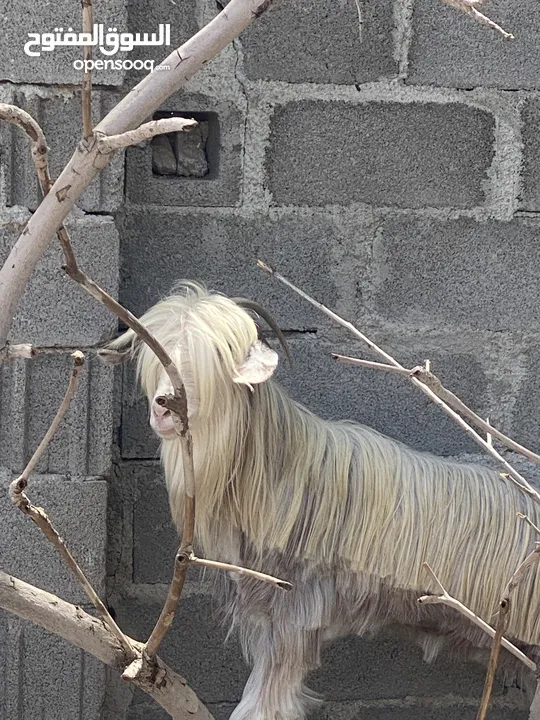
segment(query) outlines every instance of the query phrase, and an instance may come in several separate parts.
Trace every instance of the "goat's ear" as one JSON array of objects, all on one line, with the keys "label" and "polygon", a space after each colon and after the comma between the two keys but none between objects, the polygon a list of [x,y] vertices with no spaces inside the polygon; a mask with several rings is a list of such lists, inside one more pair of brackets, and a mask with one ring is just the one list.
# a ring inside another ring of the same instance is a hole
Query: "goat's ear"
[{"label": "goat's ear", "polygon": [[250,385],[264,382],[272,376],[278,363],[278,354],[273,350],[258,340],[253,343],[243,364],[237,370],[237,375],[233,378],[235,383]]},{"label": "goat's ear", "polygon": [[135,338],[135,333],[130,329],[114,340],[109,343],[104,347],[98,350],[97,354],[99,359],[105,364],[114,365],[118,365],[133,357],[133,342]]}]

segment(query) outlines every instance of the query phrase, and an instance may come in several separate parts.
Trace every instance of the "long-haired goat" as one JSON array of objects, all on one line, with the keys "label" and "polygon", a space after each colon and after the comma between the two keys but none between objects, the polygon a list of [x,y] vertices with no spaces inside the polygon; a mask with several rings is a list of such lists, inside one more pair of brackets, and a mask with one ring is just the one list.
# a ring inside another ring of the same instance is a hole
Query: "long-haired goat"
[{"label": "long-haired goat", "polygon": [[[535,503],[498,472],[477,465],[461,464],[414,450],[359,423],[324,421],[296,402],[270,378],[278,356],[259,341],[257,325],[249,313],[231,299],[185,282],[176,294],[156,304],[140,319],[165,347],[179,369],[188,396],[196,477],[196,539],[207,557],[270,572],[294,583],[288,594],[245,576],[226,581],[224,606],[241,639],[243,650],[253,669],[232,720],[301,720],[314,697],[302,684],[307,672],[319,665],[321,643],[348,634],[369,635],[384,626],[406,627],[431,661],[443,647],[460,651],[462,657],[484,660],[491,639],[453,610],[440,605],[419,606],[417,596],[438,591],[421,566],[429,562],[449,592],[487,620],[494,616],[501,591],[518,564],[532,548],[535,538],[528,524],[515,520],[518,510],[539,523],[540,513]],[[109,346],[130,349],[137,354],[140,380],[149,401],[152,427],[163,440],[161,450],[173,519],[180,528],[183,518],[183,479],[181,453],[170,414],[154,401],[157,396],[173,391],[157,357],[129,331]],[[507,635],[534,659],[540,657],[540,577],[534,570],[524,579],[515,596]],[[503,650],[504,660],[511,666],[513,658]]]}]

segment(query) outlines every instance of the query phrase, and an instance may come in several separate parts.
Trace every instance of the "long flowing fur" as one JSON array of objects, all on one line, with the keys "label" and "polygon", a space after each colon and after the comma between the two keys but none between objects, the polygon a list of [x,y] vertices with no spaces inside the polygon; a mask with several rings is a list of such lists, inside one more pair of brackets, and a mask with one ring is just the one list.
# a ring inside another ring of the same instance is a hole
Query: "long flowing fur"
[{"label": "long flowing fur", "polygon": [[[177,293],[148,310],[141,320],[163,344],[179,367],[188,394],[195,454],[197,540],[208,557],[247,563],[293,580],[296,589],[287,596],[248,580],[229,584],[229,613],[240,630],[246,655],[256,665],[235,718],[301,719],[308,697],[299,690],[304,672],[318,664],[321,641],[351,632],[366,633],[386,624],[413,627],[427,659],[432,659],[448,638],[474,656],[476,649],[486,648],[490,640],[452,611],[439,607],[421,608],[414,603],[419,594],[438,591],[421,567],[427,561],[450,592],[488,622],[493,617],[501,591],[512,573],[536,540],[528,524],[515,519],[520,511],[539,523],[540,514],[534,502],[501,474],[478,465],[461,464],[416,451],[359,423],[324,421],[293,400],[271,379],[250,389],[232,381],[258,335],[250,315],[222,295],[210,294],[197,284],[183,284]],[[540,645],[540,576],[531,571],[516,591],[507,634],[525,647]],[[173,519],[181,525],[183,482],[179,442],[169,439],[161,447]],[[138,371],[149,401],[167,384],[162,368],[147,347],[138,348]],[[286,693],[287,680],[278,676],[276,657],[263,658],[270,653],[283,653],[284,672],[293,673],[295,658],[302,663],[296,692]],[[115,343],[117,347],[134,339],[128,334]]]}]

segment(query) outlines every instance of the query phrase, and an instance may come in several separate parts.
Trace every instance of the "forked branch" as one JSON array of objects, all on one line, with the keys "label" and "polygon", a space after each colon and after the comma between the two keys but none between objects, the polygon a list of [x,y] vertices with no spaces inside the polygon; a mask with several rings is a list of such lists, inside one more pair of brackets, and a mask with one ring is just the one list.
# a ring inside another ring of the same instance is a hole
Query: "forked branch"
[{"label": "forked branch", "polygon": [[[123,670],[130,658],[119,643],[117,638],[104,623],[102,619],[90,615],[81,608],[64,601],[58,597],[0,571],[0,607],[26,620],[30,621],[63,638],[92,655],[104,663],[119,671]],[[189,687],[186,681],[157,656],[152,664],[147,665],[147,671],[129,679],[164,708],[174,720],[213,720],[212,716]],[[134,647],[140,657],[142,653],[142,645],[132,638],[126,637],[127,641]]]},{"label": "forked branch", "polygon": [[[448,594],[446,590],[431,568],[427,563],[423,563],[423,567],[429,572],[439,588],[441,595],[426,595],[418,598],[418,603],[423,605],[430,604],[443,604],[456,610],[483,630],[487,634],[493,638],[496,632],[492,627],[459,601]],[[536,672],[536,664],[505,638],[501,637],[501,645],[510,652],[531,670]]]},{"label": "forked branch", "polygon": [[[369,363],[368,367],[376,367],[380,369],[388,370],[389,365],[393,367],[393,371],[401,375],[407,375],[412,384],[423,392],[428,398],[448,415],[481,447],[489,454],[496,458],[506,471],[507,476],[524,492],[531,496],[536,502],[540,503],[540,493],[516,470],[502,456],[489,442],[482,437],[449,405],[430,387],[415,376],[419,368],[409,371],[393,357],[368,338],[351,323],[313,298],[295,285],[278,272],[271,266],[259,260],[257,264],[262,270],[271,275],[295,292],[337,323],[346,328],[354,336],[362,341],[374,352],[384,359],[385,364],[379,364]],[[363,364],[363,360],[357,363],[355,358],[347,358],[347,363],[352,361],[356,364]],[[489,424],[489,432],[495,436],[495,429]],[[341,357],[334,354],[335,359]]]},{"label": "forked branch", "polygon": [[10,484],[10,496],[13,503],[36,524],[56,549],[75,576],[92,602],[128,657],[134,657],[133,648],[126,637],[115,622],[88,579],[69,550],[64,540],[53,525],[44,509],[33,505],[25,493],[29,478],[68,410],[71,400],[76,390],[79,373],[84,363],[84,357],[81,352],[77,351],[72,354],[73,362],[73,368],[65,395],[44,437],[19,477]]},{"label": "forked branch", "polygon": [[117,135],[107,136],[100,132],[95,132],[98,139],[98,146],[101,152],[108,153],[128,146],[135,145],[158,135],[176,132],[183,132],[188,131],[196,127],[198,123],[192,119],[188,119],[177,117],[172,118],[165,118],[151,121],[140,126],[136,129]]}]

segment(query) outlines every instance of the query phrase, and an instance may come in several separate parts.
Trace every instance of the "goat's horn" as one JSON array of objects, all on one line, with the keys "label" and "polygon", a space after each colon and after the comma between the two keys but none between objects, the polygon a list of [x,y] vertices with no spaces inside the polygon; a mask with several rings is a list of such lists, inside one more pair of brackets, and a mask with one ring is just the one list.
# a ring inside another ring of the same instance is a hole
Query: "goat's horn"
[{"label": "goat's horn", "polygon": [[285,353],[290,364],[292,365],[292,360],[289,348],[286,340],[281,330],[276,322],[269,313],[256,302],[246,298],[239,297],[231,298],[231,299],[242,308],[251,310],[261,317],[265,321],[275,334],[279,341]]}]

